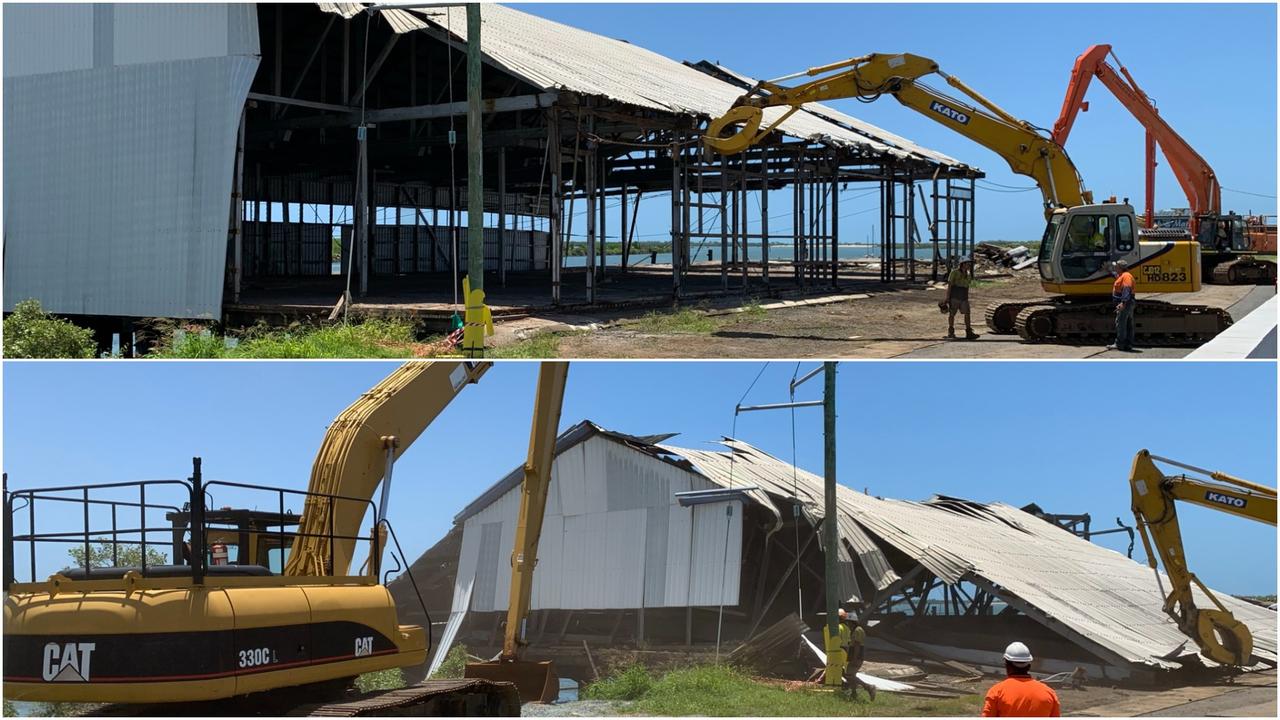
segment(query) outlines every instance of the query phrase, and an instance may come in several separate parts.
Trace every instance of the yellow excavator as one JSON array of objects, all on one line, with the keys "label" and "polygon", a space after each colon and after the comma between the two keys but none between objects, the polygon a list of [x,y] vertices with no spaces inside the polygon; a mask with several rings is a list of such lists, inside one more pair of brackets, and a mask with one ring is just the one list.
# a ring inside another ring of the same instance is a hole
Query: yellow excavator
[{"label": "yellow excavator", "polygon": [[[1173,618],[1182,632],[1196,642],[1202,654],[1215,662],[1231,666],[1251,666],[1253,640],[1251,632],[1188,568],[1175,503],[1181,501],[1276,526],[1277,516],[1277,490],[1220,472],[1210,471],[1155,455],[1144,449],[1135,455],[1130,474],[1132,508],[1150,567],[1156,571],[1158,557],[1171,584],[1163,610]],[[1199,588],[1216,608],[1197,608],[1193,595],[1193,587]],[[1181,473],[1166,476],[1156,462],[1181,469]],[[1162,584],[1157,570],[1157,582]],[[1200,477],[1188,476],[1187,471]]]},{"label": "yellow excavator", "polygon": [[[399,552],[398,562],[413,580],[386,514],[394,462],[467,385],[477,382],[492,366],[485,362],[410,362],[397,369],[342,412],[327,429],[306,491],[203,479],[199,457],[189,479],[5,491],[4,697],[16,700],[150,704],[218,700],[263,692],[262,697],[297,697],[301,705],[334,716],[410,710],[415,714],[519,714],[519,701],[511,687],[472,679],[444,687],[428,683],[356,700],[323,704],[326,695],[344,691],[354,676],[373,671],[424,664],[431,649],[430,628],[398,624],[395,602],[382,581],[383,552],[389,540]],[[527,607],[567,373],[566,363],[544,363],[540,370],[513,569],[512,600],[505,652],[496,662],[483,664],[472,677],[516,681],[521,698],[551,700],[559,685],[549,664],[522,661],[520,632]],[[82,546],[90,559],[91,542],[141,549],[140,566],[95,567],[92,562],[36,580],[38,547]],[[172,522],[174,565],[148,564],[148,537],[170,528],[147,528],[147,516],[163,510]],[[269,499],[278,512],[216,508],[212,498],[222,493]],[[39,523],[39,528],[85,519],[81,531],[37,532],[36,505],[66,508],[69,502],[75,509]],[[17,582],[14,561],[18,545],[29,551],[29,581]],[[363,569],[351,572],[358,543],[369,546]],[[110,527],[91,527],[90,517],[103,518],[110,508]],[[165,492],[187,499],[181,508],[165,504]],[[301,516],[284,511],[299,498],[305,498]],[[26,519],[26,534],[13,534],[14,519]],[[360,527],[372,512],[371,532],[362,536]],[[381,484],[380,502],[372,499]]]},{"label": "yellow excavator", "polygon": [[[1199,291],[1201,279],[1199,245],[1192,240],[1141,241],[1132,206],[1112,200],[1095,204],[1066,151],[1031,123],[1016,118],[954,76],[943,72],[935,61],[913,54],[875,54],[857,57],[756,84],[722,116],[710,122],[702,141],[709,149],[730,156],[769,139],[774,128],[808,103],[850,98],[869,102],[886,95],[1002,156],[1014,172],[1034,179],[1041,192],[1047,225],[1042,237],[1038,266],[1042,288],[1054,296],[1035,300],[995,303],[986,310],[987,325],[997,334],[1017,333],[1028,341],[1094,342],[1114,337],[1111,262],[1125,261],[1133,274],[1137,293],[1182,293]],[[1136,339],[1147,344],[1200,344],[1232,324],[1230,316],[1221,309],[1197,305],[1183,305],[1140,299],[1135,309]],[[920,81],[934,74],[971,99],[973,104],[949,96]],[[764,109],[786,108],[766,124]],[[780,83],[804,77],[815,78],[790,87]]]}]

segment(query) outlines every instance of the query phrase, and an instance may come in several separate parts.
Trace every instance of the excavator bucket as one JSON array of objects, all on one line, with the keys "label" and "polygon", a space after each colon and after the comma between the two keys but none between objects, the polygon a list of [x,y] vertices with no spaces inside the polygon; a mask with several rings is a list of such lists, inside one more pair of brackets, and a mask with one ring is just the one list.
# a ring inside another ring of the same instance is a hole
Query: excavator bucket
[{"label": "excavator bucket", "polygon": [[521,702],[554,702],[559,696],[559,678],[551,661],[500,660],[466,664],[464,677],[483,679],[492,681],[513,683],[517,688]]}]

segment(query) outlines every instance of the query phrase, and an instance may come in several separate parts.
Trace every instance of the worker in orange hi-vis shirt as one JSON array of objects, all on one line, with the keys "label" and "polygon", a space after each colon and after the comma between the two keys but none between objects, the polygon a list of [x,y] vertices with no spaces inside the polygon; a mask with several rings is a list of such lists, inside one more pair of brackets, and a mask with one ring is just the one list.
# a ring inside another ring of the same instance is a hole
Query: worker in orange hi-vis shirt
[{"label": "worker in orange hi-vis shirt", "polygon": [[1020,642],[1013,642],[1007,648],[1004,657],[1007,678],[994,686],[987,693],[982,713],[983,717],[1057,717],[1061,716],[1059,698],[1049,686],[1031,677],[1030,666],[1033,658],[1027,646]]},{"label": "worker in orange hi-vis shirt", "polygon": [[1134,293],[1134,278],[1128,270],[1127,263],[1121,260],[1113,263],[1112,273],[1117,278],[1113,284],[1112,300],[1115,304],[1116,320],[1116,342],[1107,348],[1129,352],[1133,350],[1135,327],[1134,315],[1136,300]]}]

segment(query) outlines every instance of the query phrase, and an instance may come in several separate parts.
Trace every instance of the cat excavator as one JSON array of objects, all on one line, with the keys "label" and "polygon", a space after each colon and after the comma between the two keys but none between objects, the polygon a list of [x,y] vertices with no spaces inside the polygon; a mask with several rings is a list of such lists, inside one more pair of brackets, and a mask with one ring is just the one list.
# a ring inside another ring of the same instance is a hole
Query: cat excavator
[{"label": "cat excavator", "polygon": [[[1277,518],[1277,490],[1223,473],[1207,470],[1155,455],[1143,448],[1134,458],[1129,478],[1133,513],[1148,560],[1164,593],[1156,559],[1162,564],[1171,586],[1165,598],[1164,611],[1175,621],[1182,632],[1195,641],[1205,657],[1227,666],[1252,666],[1253,637],[1249,629],[1188,569],[1175,503],[1185,502],[1275,526]],[[1192,588],[1197,588],[1214,604],[1214,608],[1197,608]],[[1156,462],[1178,468],[1184,472],[1167,476]]]},{"label": "cat excavator", "polygon": [[[1112,200],[1097,204],[1065,150],[1028,121],[1018,119],[927,58],[915,55],[872,53],[755,84],[724,115],[710,122],[702,140],[707,148],[730,156],[769,139],[772,131],[807,103],[849,98],[869,102],[888,94],[905,106],[994,151],[1006,160],[1013,172],[1034,179],[1041,192],[1047,225],[1042,237],[1038,266],[1042,288],[1054,296],[1033,300],[995,303],[986,309],[987,324],[994,333],[1016,333],[1028,341],[1099,342],[1115,337],[1110,268],[1113,261],[1125,261],[1133,274],[1137,293],[1186,293],[1200,290],[1199,244],[1192,240],[1142,241],[1132,206]],[[1140,299],[1135,309],[1137,339],[1144,344],[1202,344],[1232,323],[1230,316],[1220,308]],[[972,103],[948,96],[920,81],[935,75],[968,97]],[[780,84],[801,77],[816,78],[793,86]],[[771,118],[766,122],[765,109],[773,109]]]},{"label": "cat excavator", "polygon": [[[1277,279],[1275,261],[1261,260],[1246,231],[1247,217],[1222,211],[1221,186],[1211,166],[1158,112],[1154,103],[1142,89],[1108,44],[1093,45],[1077,58],[1059,116],[1051,134],[1055,143],[1064,148],[1079,113],[1089,110],[1085,96],[1093,78],[1097,78],[1146,130],[1145,185],[1145,222],[1139,236],[1155,238],[1193,238],[1200,243],[1202,269],[1206,280],[1218,284],[1273,284]],[[1154,211],[1156,146],[1161,148],[1190,206],[1188,216],[1160,222]],[[1115,59],[1118,69],[1108,62],[1108,57]]]},{"label": "cat excavator", "polygon": [[[363,673],[424,664],[431,651],[431,628],[399,624],[394,601],[383,580],[393,571],[382,562],[388,543],[397,550],[391,556],[422,599],[388,517],[393,464],[465,387],[481,380],[491,362],[410,362],[400,367],[345,409],[326,430],[306,491],[205,479],[197,457],[189,479],[5,491],[4,697],[15,700],[144,704],[188,703],[250,696],[279,715],[300,711],[341,717],[374,713],[518,715],[520,699],[554,699],[559,684],[549,663],[524,661],[522,636],[567,374],[567,363],[543,363],[539,374],[515,553],[507,642],[502,655],[459,680],[435,681],[350,699],[345,694],[352,678]],[[36,579],[39,546],[83,546],[88,559],[91,542],[142,547],[139,567],[95,567],[93,562]],[[174,565],[148,564],[148,537],[171,530]],[[217,508],[213,499],[224,494],[266,503],[278,512]],[[29,581],[17,582],[15,560],[18,546],[29,553]],[[37,505],[65,508],[71,502],[76,511],[37,521]],[[147,528],[147,516],[165,510],[173,528]],[[361,569],[352,571],[358,544],[369,548]],[[300,516],[284,511],[298,497],[304,500]],[[167,492],[186,499],[181,508],[162,500]],[[90,517],[103,519],[110,509],[110,526],[92,527]],[[82,513],[83,529],[69,532],[65,527]],[[25,533],[14,534],[14,520],[25,521]]]}]

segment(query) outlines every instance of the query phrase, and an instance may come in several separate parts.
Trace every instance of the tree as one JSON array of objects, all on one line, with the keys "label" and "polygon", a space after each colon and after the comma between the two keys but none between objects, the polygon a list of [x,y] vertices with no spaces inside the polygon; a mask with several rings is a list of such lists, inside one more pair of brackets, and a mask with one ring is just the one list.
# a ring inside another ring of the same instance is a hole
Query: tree
[{"label": "tree", "polygon": [[11,315],[3,320],[3,353],[6,358],[93,358],[97,352],[92,331],[44,312],[38,300],[30,299],[18,303]]},{"label": "tree", "polygon": [[[114,566],[125,567],[142,566],[141,546],[137,544],[120,544],[117,551],[118,563],[113,561],[112,542],[100,542],[89,547],[90,567],[110,567]],[[148,566],[169,564],[168,556],[149,544],[146,555]],[[85,567],[85,549],[82,545],[68,550],[68,554],[73,559],[75,567]]]}]

